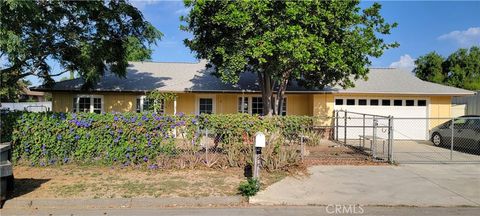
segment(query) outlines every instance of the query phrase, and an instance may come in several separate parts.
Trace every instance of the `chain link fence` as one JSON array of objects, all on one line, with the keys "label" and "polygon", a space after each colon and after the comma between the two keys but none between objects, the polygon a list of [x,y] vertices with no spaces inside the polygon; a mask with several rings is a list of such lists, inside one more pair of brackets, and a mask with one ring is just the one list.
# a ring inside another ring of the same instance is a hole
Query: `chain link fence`
[{"label": "chain link fence", "polygon": [[[394,161],[402,163],[480,163],[480,116],[463,116],[456,118],[395,118],[394,124],[399,127],[394,127],[394,133],[399,134],[400,138],[395,140],[393,146],[394,154]],[[426,128],[421,132],[425,139],[420,139],[415,136],[411,136],[406,129],[411,127]]]},{"label": "chain link fence", "polygon": [[352,112],[341,110],[335,112],[334,123],[334,135],[333,139],[338,142],[344,144],[357,148],[369,155],[375,160],[382,160],[391,162],[406,163],[480,163],[480,116],[464,116],[456,118],[395,118],[391,116],[383,116]]}]

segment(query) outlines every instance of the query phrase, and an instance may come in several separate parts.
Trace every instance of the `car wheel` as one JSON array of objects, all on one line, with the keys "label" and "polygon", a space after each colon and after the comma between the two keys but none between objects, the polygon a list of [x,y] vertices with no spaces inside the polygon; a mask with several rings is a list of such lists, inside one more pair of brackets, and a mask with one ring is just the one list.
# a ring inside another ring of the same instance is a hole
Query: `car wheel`
[{"label": "car wheel", "polygon": [[443,141],[443,140],[442,136],[438,133],[434,133],[432,136],[432,141],[435,146],[441,146]]}]

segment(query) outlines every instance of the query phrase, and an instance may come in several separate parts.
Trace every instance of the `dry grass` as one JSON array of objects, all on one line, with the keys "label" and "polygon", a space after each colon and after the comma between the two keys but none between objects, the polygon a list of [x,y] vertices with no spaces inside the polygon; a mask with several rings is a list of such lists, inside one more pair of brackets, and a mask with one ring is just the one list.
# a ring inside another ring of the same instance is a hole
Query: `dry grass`
[{"label": "dry grass", "polygon": [[[67,165],[69,166],[47,167],[14,166],[15,186],[14,197],[25,198],[114,198],[149,197],[192,197],[221,196],[234,195],[238,193],[237,188],[240,182],[245,180],[242,169],[236,168],[221,170],[204,169],[164,170],[144,170],[129,168],[116,168],[83,166]],[[287,175],[285,172],[276,172],[270,173],[262,172],[262,186],[265,187],[282,179]]]}]

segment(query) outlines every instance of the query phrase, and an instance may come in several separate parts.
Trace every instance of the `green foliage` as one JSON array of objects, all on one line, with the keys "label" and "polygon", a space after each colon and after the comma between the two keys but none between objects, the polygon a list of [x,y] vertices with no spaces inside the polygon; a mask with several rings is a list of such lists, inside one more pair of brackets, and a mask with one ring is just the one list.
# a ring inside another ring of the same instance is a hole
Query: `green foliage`
[{"label": "green foliage", "polygon": [[256,195],[256,194],[260,189],[259,183],[257,179],[255,178],[248,178],[246,182],[241,182],[238,188],[239,191],[241,195],[248,197]]},{"label": "green foliage", "polygon": [[[275,139],[274,135],[284,133],[291,137],[295,137],[293,134],[306,128],[308,123],[312,121],[307,118],[291,116],[269,118],[244,114],[218,115],[203,115],[197,116],[180,114],[173,116],[150,113],[124,113],[120,114],[110,113],[99,114],[91,113],[34,113],[13,111],[1,114],[2,141],[12,141],[14,148],[13,161],[38,165],[61,164],[72,162],[83,163],[137,165],[141,164],[150,165],[165,164],[167,160],[171,164],[173,159],[186,158],[193,164],[203,160],[199,154],[204,134],[200,131],[207,128],[219,141],[218,154],[214,151],[212,157],[224,158],[228,166],[243,166],[251,160],[251,152],[254,134],[258,131],[263,131],[271,135],[272,148],[276,150],[266,158],[274,164],[269,170],[282,169],[298,162],[291,157],[300,157],[294,148],[290,149],[283,146],[285,138]],[[210,161],[209,167],[215,163]]]},{"label": "green foliage", "polygon": [[[145,20],[140,11],[125,0],[113,1],[31,1],[6,0],[0,4],[0,55],[7,58],[6,68],[2,68],[1,73],[7,79],[2,81],[2,86],[14,83],[27,76],[37,76],[47,84],[53,84],[53,77],[71,71],[77,72],[86,82],[86,88],[95,83],[108,70],[121,77],[125,76],[129,57],[144,58],[150,52],[148,46],[155,43],[162,35],[158,30]],[[49,62],[53,60],[65,71],[52,74]]]},{"label": "green foliage", "polygon": [[288,83],[295,80],[305,87],[313,89],[320,89],[327,85],[338,84],[345,88],[353,86],[352,78],[356,79],[366,77],[370,63],[369,57],[380,57],[386,49],[398,46],[398,43],[387,43],[378,36],[390,34],[390,30],[395,27],[396,23],[388,24],[380,14],[381,5],[377,3],[363,10],[359,7],[359,1],[216,1],[195,1],[185,0],[185,6],[191,8],[190,13],[181,19],[187,23],[180,28],[193,34],[193,39],[185,39],[185,44],[196,53],[198,58],[208,59],[217,74],[224,82],[238,83],[240,74],[246,71],[257,73],[262,89],[264,108],[264,114],[271,114],[270,103],[273,92],[278,90],[277,97],[276,113],[280,113],[282,98]]},{"label": "green foliage", "polygon": [[6,84],[8,77],[6,76],[1,76],[2,84],[0,87],[0,101],[3,102],[13,102],[18,101],[18,100],[20,96],[21,95],[25,93],[24,91],[31,83],[27,80],[22,79],[17,81],[18,82],[10,83]]},{"label": "green foliage", "polygon": [[152,107],[150,107],[154,110],[160,110],[161,102],[166,103],[172,101],[176,98],[177,95],[175,93],[169,92],[162,92],[156,90],[149,92],[147,95],[147,99],[153,101]]},{"label": "green foliage", "polygon": [[435,52],[431,52],[424,56],[422,56],[415,60],[415,63],[416,67],[413,72],[415,73],[418,78],[436,83],[443,83],[445,79],[446,75],[443,71],[442,65],[444,61],[444,58]]},{"label": "green foliage", "polygon": [[472,90],[480,90],[480,47],[474,46],[469,49],[462,48],[453,53],[445,59],[434,52],[432,52],[420,57],[415,61],[416,67],[414,71],[417,77],[423,80],[447,85]]},{"label": "green foliage", "polygon": [[138,38],[134,37],[128,37],[126,46],[127,60],[130,61],[138,61],[151,60],[151,55],[153,51],[152,49],[148,48],[145,47]]}]

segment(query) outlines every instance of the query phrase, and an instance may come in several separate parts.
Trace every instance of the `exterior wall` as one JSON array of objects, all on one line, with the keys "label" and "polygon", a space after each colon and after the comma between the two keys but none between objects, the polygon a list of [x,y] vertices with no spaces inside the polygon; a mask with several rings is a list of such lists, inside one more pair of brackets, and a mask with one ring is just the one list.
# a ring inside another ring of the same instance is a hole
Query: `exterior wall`
[{"label": "exterior wall", "polygon": [[324,127],[333,126],[334,122],[332,118],[333,117],[334,105],[334,98],[332,94],[316,94],[312,95],[312,116],[316,116],[320,118],[317,119],[316,125],[322,127]]},{"label": "exterior wall", "polygon": [[[410,98],[427,99],[429,102],[429,118],[451,118],[451,96],[413,96],[395,95],[389,96],[370,94],[352,94],[348,95],[344,94],[287,94],[287,115],[306,115],[319,117],[319,125],[324,126],[329,126],[333,123],[330,119],[333,115],[335,97],[356,98],[360,97],[395,98],[403,99]],[[198,98],[204,96],[213,98],[215,106],[215,113],[222,114],[228,114],[237,113],[237,100],[243,94],[207,94],[185,93],[177,93],[177,113],[194,114],[196,113],[197,102]],[[104,99],[104,112],[134,112],[136,105],[136,98],[141,95],[130,93],[94,93],[97,95],[103,95]],[[73,98],[77,93],[52,93],[52,110],[56,112],[71,112]],[[167,114],[173,114],[174,110],[173,100],[166,103],[165,110]],[[446,121],[446,119],[430,119],[430,129]],[[251,94],[244,94],[244,96],[255,96]]]},{"label": "exterior wall", "polygon": [[287,115],[307,115],[311,116],[313,113],[312,107],[313,103],[312,104],[313,97],[309,94],[286,94],[287,100]]},{"label": "exterior wall", "polygon": [[227,114],[232,114],[237,113],[237,109],[238,103],[237,104],[238,98],[242,95],[240,94],[217,94],[216,97],[216,113]]},{"label": "exterior wall", "polygon": [[450,96],[435,96],[437,97],[432,97],[430,98],[429,117],[432,118],[442,118],[444,119],[431,119],[430,122],[430,129],[439,125],[449,120],[444,118],[449,118],[451,117],[451,103],[452,97]]},{"label": "exterior wall", "polygon": [[56,92],[52,93],[52,111],[55,112],[70,112],[72,111],[73,101],[73,94],[69,93],[54,93]]},{"label": "exterior wall", "polygon": [[129,94],[109,93],[102,93],[104,94],[99,94],[104,96],[104,111],[107,112],[135,112],[136,106],[136,99],[138,95],[134,94]]}]

